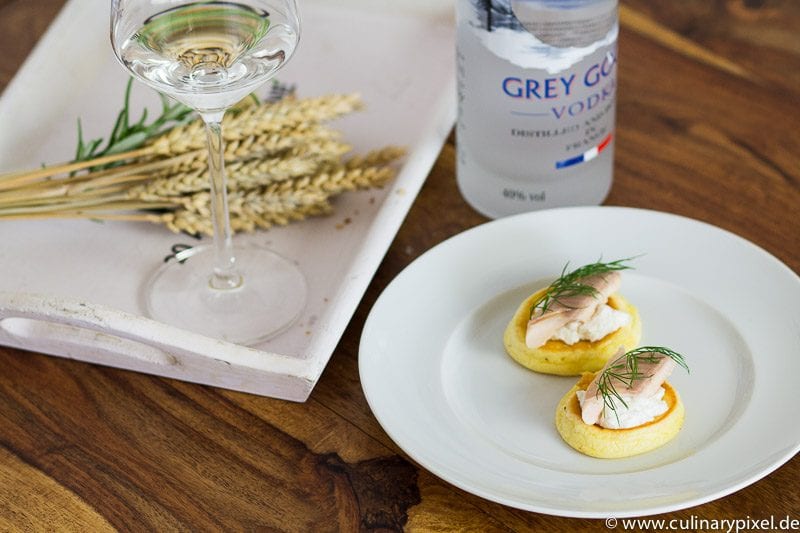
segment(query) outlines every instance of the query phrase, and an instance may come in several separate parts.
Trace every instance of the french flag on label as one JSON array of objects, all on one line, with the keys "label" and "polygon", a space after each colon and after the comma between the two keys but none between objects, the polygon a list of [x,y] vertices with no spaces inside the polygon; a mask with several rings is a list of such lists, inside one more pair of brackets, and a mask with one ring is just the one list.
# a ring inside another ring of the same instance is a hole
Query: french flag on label
[{"label": "french flag on label", "polygon": [[598,145],[577,156],[564,160],[556,162],[556,169],[566,168],[580,163],[592,160],[600,154],[611,142],[613,137],[613,133],[609,133]]}]

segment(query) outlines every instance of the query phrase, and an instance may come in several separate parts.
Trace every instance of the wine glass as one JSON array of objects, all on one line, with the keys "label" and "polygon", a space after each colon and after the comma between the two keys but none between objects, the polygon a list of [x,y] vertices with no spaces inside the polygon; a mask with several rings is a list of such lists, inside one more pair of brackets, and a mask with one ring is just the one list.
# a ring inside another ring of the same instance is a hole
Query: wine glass
[{"label": "wine glass", "polygon": [[292,56],[299,38],[299,17],[295,0],[188,1],[173,0],[111,0],[111,41],[115,55],[134,76],[148,85],[196,110],[205,122],[208,142],[213,244],[195,247],[181,253],[178,261],[170,261],[158,268],[145,287],[144,302],[151,317],[180,327],[239,344],[254,344],[285,330],[299,315],[305,304],[305,278],[292,261],[262,247],[238,247],[234,253],[227,201],[222,122],[225,111],[272,77]]}]

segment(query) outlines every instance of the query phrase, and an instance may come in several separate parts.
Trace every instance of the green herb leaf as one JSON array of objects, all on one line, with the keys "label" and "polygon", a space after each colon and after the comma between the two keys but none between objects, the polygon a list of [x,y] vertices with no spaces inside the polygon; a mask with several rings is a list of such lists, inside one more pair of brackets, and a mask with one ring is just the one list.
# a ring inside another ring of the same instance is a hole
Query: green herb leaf
[{"label": "green herb leaf", "polygon": [[[124,94],[122,109],[118,114],[104,147],[100,149],[105,139],[101,138],[86,142],[83,137],[83,131],[80,119],[78,119],[78,137],[75,158],[72,162],[87,161],[105,156],[131,151],[141,147],[150,139],[157,136],[174,127],[185,124],[196,118],[193,109],[174,101],[162,93],[158,93],[161,104],[161,114],[148,124],[148,110],[144,109],[140,117],[135,123],[131,124],[130,120],[130,102],[133,85],[133,78],[129,78]],[[274,79],[272,88],[281,98],[294,92],[294,86],[284,86]],[[261,102],[256,94],[251,94],[245,97],[257,105]],[[92,167],[92,171],[113,166],[121,163],[114,163],[100,167]],[[233,115],[237,112],[235,105],[229,110]]]},{"label": "green herb leaf", "polygon": [[598,393],[602,396],[605,407],[609,408],[617,417],[615,399],[619,401],[623,406],[628,407],[615,386],[615,381],[623,383],[626,387],[631,388],[634,381],[650,378],[649,374],[644,376],[639,370],[640,362],[656,363],[665,357],[669,357],[689,373],[689,368],[684,357],[680,354],[668,348],[656,346],[644,346],[630,351],[620,356],[616,359],[602,371],[597,380],[598,388]]},{"label": "green herb leaf", "polygon": [[530,314],[531,319],[538,309],[543,315],[553,303],[563,303],[564,299],[571,297],[589,295],[593,296],[597,294],[597,290],[589,285],[581,283],[581,279],[591,276],[611,272],[634,268],[623,263],[636,258],[632,257],[605,263],[600,261],[586,265],[567,273],[568,263],[563,268],[560,277],[553,282],[546,291],[531,307]]},{"label": "green herb leaf", "polygon": [[78,142],[74,162],[86,161],[104,156],[136,149],[142,146],[149,138],[159,135],[168,129],[188,122],[194,118],[194,113],[192,109],[180,103],[174,102],[160,93],[162,107],[161,114],[152,123],[147,123],[148,109],[144,109],[139,119],[134,123],[130,124],[130,99],[132,90],[133,78],[130,78],[126,86],[122,108],[117,117],[111,132],[102,150],[100,146],[103,142],[102,138],[93,140],[88,143],[84,142],[82,127],[78,119]]}]

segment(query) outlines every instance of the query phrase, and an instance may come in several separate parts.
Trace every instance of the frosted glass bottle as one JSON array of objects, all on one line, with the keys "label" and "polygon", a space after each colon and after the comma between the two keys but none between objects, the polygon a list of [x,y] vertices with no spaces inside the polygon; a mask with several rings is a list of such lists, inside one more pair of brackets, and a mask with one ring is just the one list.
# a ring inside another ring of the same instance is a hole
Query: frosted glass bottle
[{"label": "frosted glass bottle", "polygon": [[561,206],[599,204],[605,199],[611,186],[613,167],[618,19],[617,0],[457,0],[457,68],[458,78],[457,181],[462,194],[473,207],[489,217],[499,217],[532,210]]}]

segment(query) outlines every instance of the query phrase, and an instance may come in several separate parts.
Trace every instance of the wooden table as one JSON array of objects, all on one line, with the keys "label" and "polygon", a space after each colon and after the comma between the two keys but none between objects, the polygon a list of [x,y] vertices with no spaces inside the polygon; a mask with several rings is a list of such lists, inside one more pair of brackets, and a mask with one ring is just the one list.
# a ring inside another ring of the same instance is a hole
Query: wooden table
[{"label": "wooden table", "polygon": [[[421,253],[450,236],[486,221],[461,200],[454,181],[454,140],[451,136],[309,401],[296,404],[106,368],[0,347],[0,528],[100,531],[108,529],[174,530],[224,530],[259,529],[297,531],[411,530],[542,531],[607,530],[604,522],[545,516],[503,507],[457,489],[416,465],[382,431],[365,402],[357,375],[357,352],[361,329],[372,304],[391,279]],[[620,73],[615,183],[606,204],[666,210],[716,224],[758,244],[800,272],[800,3],[793,0],[679,0],[654,3],[643,0],[628,0],[620,43]],[[800,458],[796,457],[768,477],[721,500],[661,517],[668,519],[733,519],[800,516]],[[0,0],[0,89],[4,88],[64,1],[60,0]],[[663,27],[683,36],[702,50],[691,50]]]}]

